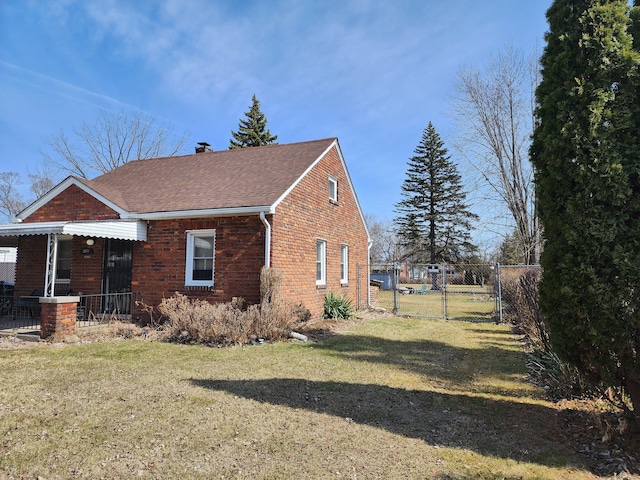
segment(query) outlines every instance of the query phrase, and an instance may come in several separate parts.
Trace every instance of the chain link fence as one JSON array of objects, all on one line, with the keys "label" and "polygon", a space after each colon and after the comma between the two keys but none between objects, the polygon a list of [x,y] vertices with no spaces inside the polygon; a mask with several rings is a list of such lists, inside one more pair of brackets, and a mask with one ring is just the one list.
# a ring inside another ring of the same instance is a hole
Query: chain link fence
[{"label": "chain link fence", "polygon": [[15,275],[16,265],[14,262],[0,262],[0,282],[5,283],[14,283],[15,279]]},{"label": "chain link fence", "polygon": [[519,277],[525,269],[540,267],[518,266],[502,266],[498,264],[372,264],[359,270],[362,275],[369,273],[371,286],[371,306],[384,308],[398,315],[427,318],[481,322],[485,321],[502,322],[505,306],[502,291],[504,272],[508,281]]}]

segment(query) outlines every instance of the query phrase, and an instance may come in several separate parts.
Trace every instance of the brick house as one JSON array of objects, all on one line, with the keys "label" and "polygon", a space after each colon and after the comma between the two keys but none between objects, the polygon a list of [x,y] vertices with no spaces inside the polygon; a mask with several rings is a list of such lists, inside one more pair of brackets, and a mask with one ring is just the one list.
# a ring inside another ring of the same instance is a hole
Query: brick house
[{"label": "brick house", "polygon": [[[329,292],[341,294],[361,306],[367,305],[369,283],[367,273],[369,234],[337,138],[323,140],[222,151],[196,148],[196,154],[132,161],[92,180],[69,177],[20,213],[13,225],[0,226],[0,237],[15,239],[18,249],[15,296],[28,295],[44,285],[44,297],[56,297],[56,291],[64,290],[72,295],[107,294],[118,292],[140,292],[146,304],[154,305],[177,292],[214,302],[225,302],[240,296],[252,304],[259,301],[259,274],[264,265],[280,269],[283,279],[282,294],[289,300],[307,307],[315,318],[322,314],[324,298]],[[362,265],[363,278],[357,278],[357,264]]]}]

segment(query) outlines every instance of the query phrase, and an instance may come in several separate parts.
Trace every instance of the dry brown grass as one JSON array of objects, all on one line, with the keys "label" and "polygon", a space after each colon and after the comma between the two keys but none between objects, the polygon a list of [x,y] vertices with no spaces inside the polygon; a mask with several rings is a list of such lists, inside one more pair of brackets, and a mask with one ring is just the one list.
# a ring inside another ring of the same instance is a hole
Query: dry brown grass
[{"label": "dry brown grass", "polygon": [[[222,349],[144,341],[139,337],[74,345],[0,350],[2,385],[0,392],[0,478],[367,478],[503,479],[594,478],[581,456],[572,451],[560,408],[544,400],[541,391],[525,381],[524,357],[506,326],[380,316],[362,323],[335,323],[342,331],[337,335],[324,335],[321,342],[294,342]],[[334,327],[330,322],[316,326],[326,332]]]}]

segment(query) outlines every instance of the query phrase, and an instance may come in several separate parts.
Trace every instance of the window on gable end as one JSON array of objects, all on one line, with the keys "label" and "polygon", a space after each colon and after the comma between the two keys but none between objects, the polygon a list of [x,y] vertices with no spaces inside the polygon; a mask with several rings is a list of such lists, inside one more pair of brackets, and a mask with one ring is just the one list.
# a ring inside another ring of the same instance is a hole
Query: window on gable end
[{"label": "window on gable end", "polygon": [[215,230],[193,230],[187,232],[186,266],[185,271],[185,286],[208,286],[210,287],[214,285],[214,265],[215,243]]},{"label": "window on gable end", "polygon": [[338,182],[336,178],[329,175],[328,180],[329,200],[332,202],[337,202],[338,200]]}]

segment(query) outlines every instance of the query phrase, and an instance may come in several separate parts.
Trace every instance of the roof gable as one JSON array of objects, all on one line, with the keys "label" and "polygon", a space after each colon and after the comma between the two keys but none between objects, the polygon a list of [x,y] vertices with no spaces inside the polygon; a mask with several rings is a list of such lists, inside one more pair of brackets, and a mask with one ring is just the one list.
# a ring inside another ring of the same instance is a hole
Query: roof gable
[{"label": "roof gable", "polygon": [[327,150],[337,143],[337,139],[329,138],[313,141],[240,149],[208,152],[179,156],[132,161],[92,180],[69,177],[20,213],[15,220],[21,221],[46,204],[71,185],[77,186],[117,212],[121,218],[161,217],[166,214],[171,216],[203,213],[208,214],[218,211],[235,214],[268,210],[285,195],[300,178],[305,175]]},{"label": "roof gable", "polygon": [[[271,206],[336,142],[335,138],[315,141],[201,153],[181,156],[132,161],[89,182],[88,186],[106,196],[126,210],[140,215],[163,212],[181,212],[199,210],[233,209]],[[121,196],[116,199],[112,192],[116,192]]]},{"label": "roof gable", "polygon": [[80,189],[115,212],[116,216],[123,218],[128,216],[127,210],[117,203],[115,203],[111,198],[119,198],[118,194],[112,192],[110,196],[106,196],[92,189],[85,180],[74,177],[68,177],[44,195],[20,212],[13,221],[18,223],[23,221],[63,193],[74,186]]}]

